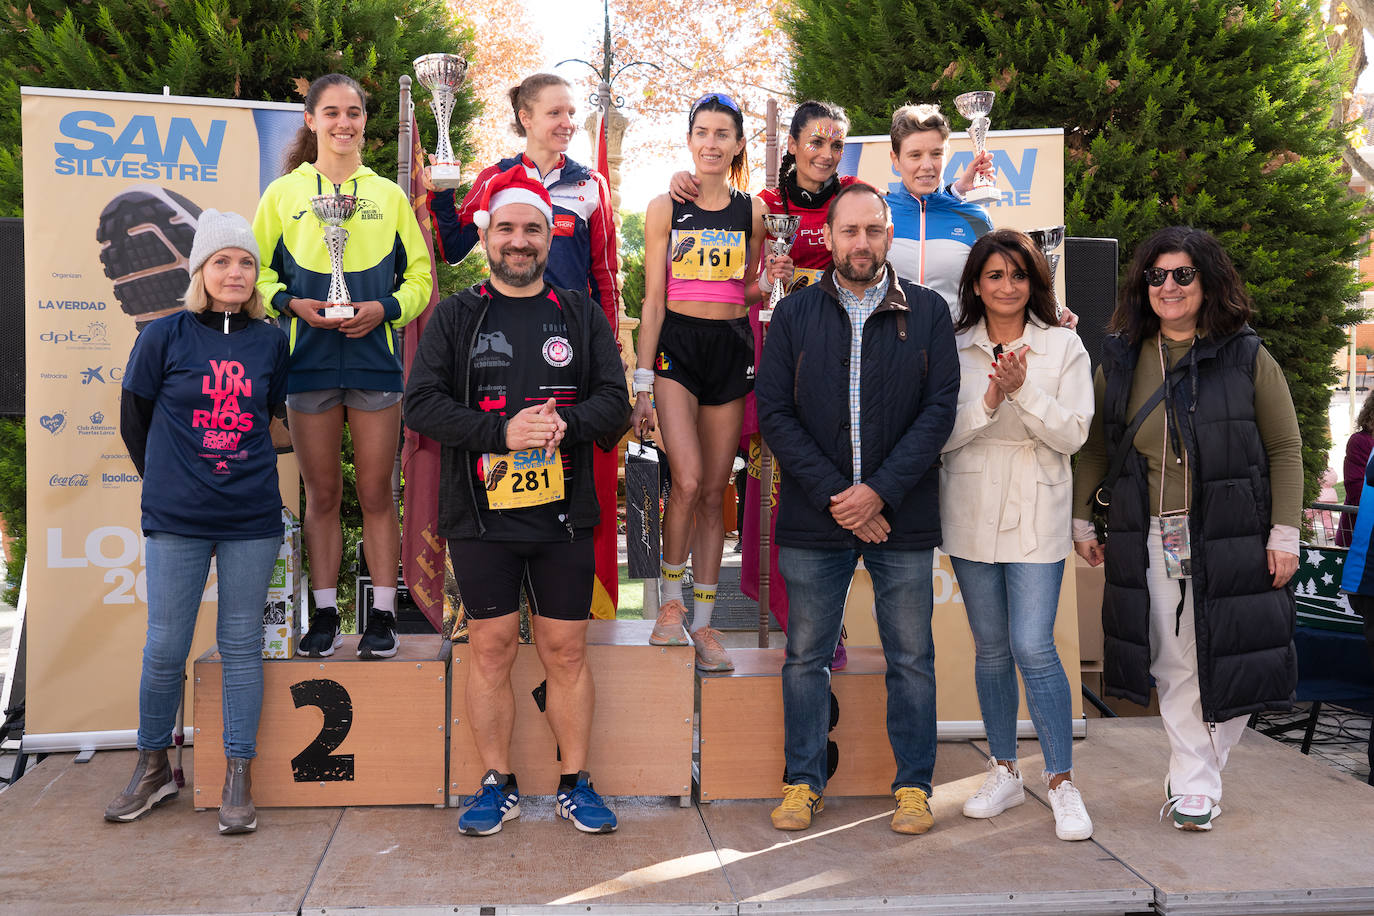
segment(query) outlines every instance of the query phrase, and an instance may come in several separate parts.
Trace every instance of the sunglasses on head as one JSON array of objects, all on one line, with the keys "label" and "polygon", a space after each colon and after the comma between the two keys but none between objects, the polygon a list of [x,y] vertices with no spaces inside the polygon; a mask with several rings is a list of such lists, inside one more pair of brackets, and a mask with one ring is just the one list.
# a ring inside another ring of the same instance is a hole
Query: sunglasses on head
[{"label": "sunglasses on head", "polygon": [[725,107],[737,113],[742,113],[740,107],[730,96],[719,93],[710,93],[705,95],[693,103],[690,110],[689,119],[702,106],[709,103],[715,103]]},{"label": "sunglasses on head", "polygon": [[1145,281],[1152,287],[1161,287],[1171,273],[1175,281],[1179,286],[1188,286],[1195,280],[1199,273],[1199,269],[1192,266],[1183,266],[1171,269],[1166,269],[1155,267],[1145,269],[1143,273]]}]

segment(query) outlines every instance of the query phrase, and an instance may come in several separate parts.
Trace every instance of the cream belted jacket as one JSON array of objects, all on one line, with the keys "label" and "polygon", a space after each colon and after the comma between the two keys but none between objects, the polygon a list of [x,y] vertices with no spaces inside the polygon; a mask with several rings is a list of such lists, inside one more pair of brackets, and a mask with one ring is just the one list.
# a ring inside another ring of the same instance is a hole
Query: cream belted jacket
[{"label": "cream belted jacket", "polygon": [[944,551],[952,556],[983,563],[1049,563],[1064,559],[1071,550],[1072,479],[1069,459],[1085,442],[1095,405],[1089,358],[1075,331],[1049,327],[1030,316],[1021,340],[1007,350],[1028,346],[1026,381],[1013,398],[1006,399],[990,414],[984,403],[994,354],[984,323],[956,335],[961,375],[956,422],[942,453],[940,508]]}]

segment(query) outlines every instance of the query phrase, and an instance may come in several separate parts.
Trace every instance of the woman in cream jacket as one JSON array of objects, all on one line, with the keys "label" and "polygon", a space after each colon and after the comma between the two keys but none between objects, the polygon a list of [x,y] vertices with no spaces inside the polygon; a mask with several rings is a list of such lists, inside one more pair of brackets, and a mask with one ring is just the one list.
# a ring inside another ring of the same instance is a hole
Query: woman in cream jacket
[{"label": "woman in cream jacket", "polygon": [[1041,747],[1059,839],[1087,840],[1092,824],[1072,779],[1071,693],[1054,641],[1053,632],[1065,560],[1071,549],[1071,457],[1086,439],[1094,405],[1089,358],[1074,331],[1058,327],[1048,268],[1037,247],[1021,232],[1001,228],[981,237],[971,251],[962,276],[956,337],[961,369],[961,386],[956,424],[942,456],[941,509],[944,551],[951,556],[976,646],[975,681],[992,757],[984,784],[963,806],[966,817],[990,818],[1024,801],[1023,780],[1017,766],[1018,667]]}]

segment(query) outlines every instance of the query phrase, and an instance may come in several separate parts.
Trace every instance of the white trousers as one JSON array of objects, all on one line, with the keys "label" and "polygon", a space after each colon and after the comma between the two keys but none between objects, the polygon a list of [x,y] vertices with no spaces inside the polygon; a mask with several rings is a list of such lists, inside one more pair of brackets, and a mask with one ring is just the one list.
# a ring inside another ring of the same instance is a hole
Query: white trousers
[{"label": "white trousers", "polygon": [[[1249,717],[1244,715],[1210,725],[1203,721],[1198,680],[1198,666],[1194,620],[1194,590],[1192,581],[1168,578],[1158,518],[1151,517],[1148,541],[1149,559],[1148,581],[1150,608],[1151,673],[1155,680],[1164,727],[1170,744],[1169,783],[1173,795],[1205,795],[1218,803],[1222,795],[1221,773],[1232,748],[1241,740]],[[1180,588],[1186,581],[1182,613],[1178,615]]]}]

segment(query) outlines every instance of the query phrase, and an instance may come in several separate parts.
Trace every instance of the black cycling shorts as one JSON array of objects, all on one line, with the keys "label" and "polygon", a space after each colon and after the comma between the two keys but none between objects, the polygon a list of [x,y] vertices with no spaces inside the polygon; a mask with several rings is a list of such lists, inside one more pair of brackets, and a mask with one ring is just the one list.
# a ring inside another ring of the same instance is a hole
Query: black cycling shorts
[{"label": "black cycling shorts", "polygon": [[655,375],[678,382],[697,399],[698,404],[709,406],[727,404],[747,395],[754,388],[754,345],[752,329],[747,317],[735,319],[706,319],[689,316],[667,310],[662,324],[654,365]]},{"label": "black cycling shorts", "polygon": [[477,619],[497,618],[518,612],[520,587],[525,586],[531,613],[549,619],[577,621],[590,618],[595,570],[593,539],[586,537],[571,541],[543,542],[508,542],[473,539],[449,539],[448,547],[461,599],[468,616]]}]

